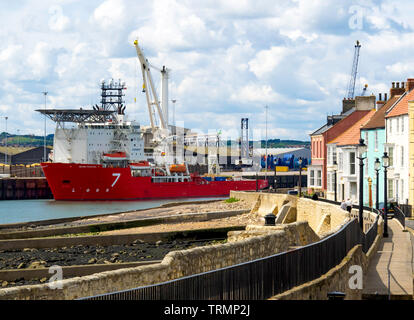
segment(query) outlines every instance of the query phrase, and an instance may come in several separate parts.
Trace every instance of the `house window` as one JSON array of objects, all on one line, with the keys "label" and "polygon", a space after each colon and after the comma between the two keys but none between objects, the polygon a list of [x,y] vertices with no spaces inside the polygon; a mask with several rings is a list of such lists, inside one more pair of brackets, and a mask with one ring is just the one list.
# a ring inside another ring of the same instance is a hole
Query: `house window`
[{"label": "house window", "polygon": [[365,132],[365,141],[364,141],[368,149],[369,147],[368,132]]},{"label": "house window", "polygon": [[401,180],[401,193],[400,198],[402,203],[404,201],[402,200],[404,197],[404,180]]},{"label": "house window", "polygon": [[333,149],[333,154],[332,152],[333,158],[333,163],[337,161],[337,156],[336,147],[331,148]]},{"label": "house window", "polygon": [[327,161],[328,165],[332,165],[333,164],[332,161],[332,147],[329,146],[328,149],[328,159]]},{"label": "house window", "polygon": [[386,196],[390,199],[393,198],[394,191],[393,180],[388,179],[388,184],[387,182],[388,186],[387,185],[388,189],[388,196]]},{"label": "house window", "polygon": [[392,167],[393,167],[394,163],[393,165],[394,153],[394,148],[392,147],[387,148],[389,149],[389,155],[388,153],[389,159],[389,166]]},{"label": "house window", "polygon": [[399,131],[399,126],[400,118],[397,118],[396,121],[396,133],[400,132]]},{"label": "house window", "polygon": [[353,175],[355,174],[355,152],[350,152],[349,155],[350,170],[350,174]]},{"label": "house window", "polygon": [[405,166],[404,165],[404,148],[402,145],[401,150],[401,167]]},{"label": "house window", "polygon": [[315,185],[315,181],[314,170],[310,170],[310,186],[314,186]]},{"label": "house window", "polygon": [[404,130],[404,118],[402,118],[401,125],[401,131],[403,134]]},{"label": "house window", "polygon": [[331,179],[332,175],[331,173],[327,173],[328,189],[329,192],[332,191],[332,181]]},{"label": "house window", "polygon": [[375,130],[375,150],[379,149],[378,148],[378,132],[379,131]]},{"label": "house window", "polygon": [[389,119],[389,133],[392,133],[392,119]]},{"label": "house window", "polygon": [[322,177],[321,170],[317,170],[317,186],[320,187],[322,186]]},{"label": "house window", "polygon": [[343,170],[343,155],[344,154],[340,153],[338,155],[339,160],[338,158],[338,170],[341,171]]}]

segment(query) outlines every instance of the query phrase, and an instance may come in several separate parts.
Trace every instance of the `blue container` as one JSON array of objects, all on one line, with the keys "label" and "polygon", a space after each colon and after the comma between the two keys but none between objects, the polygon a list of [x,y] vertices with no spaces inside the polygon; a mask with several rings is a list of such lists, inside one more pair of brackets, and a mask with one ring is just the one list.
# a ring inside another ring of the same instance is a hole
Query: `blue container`
[{"label": "blue container", "polygon": [[226,181],[226,177],[215,177],[215,181]]},{"label": "blue container", "polygon": [[207,181],[212,181],[212,178],[210,177],[203,177],[203,179],[205,179]]}]

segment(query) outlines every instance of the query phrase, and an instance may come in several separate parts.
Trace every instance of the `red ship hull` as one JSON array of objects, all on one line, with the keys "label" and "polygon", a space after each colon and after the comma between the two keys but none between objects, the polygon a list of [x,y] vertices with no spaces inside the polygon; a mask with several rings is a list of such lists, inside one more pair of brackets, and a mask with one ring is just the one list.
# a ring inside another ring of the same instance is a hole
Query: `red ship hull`
[{"label": "red ship hull", "polygon": [[42,168],[52,192],[55,200],[122,200],[176,198],[203,197],[226,196],[230,195],[230,190],[236,190],[243,191],[261,189],[265,188],[268,184],[266,180],[258,180],[256,186],[256,180],[216,181],[209,181],[199,178],[184,182],[152,182],[152,177],[132,177],[130,168],[105,168],[100,165],[84,164],[50,163],[42,163]]}]

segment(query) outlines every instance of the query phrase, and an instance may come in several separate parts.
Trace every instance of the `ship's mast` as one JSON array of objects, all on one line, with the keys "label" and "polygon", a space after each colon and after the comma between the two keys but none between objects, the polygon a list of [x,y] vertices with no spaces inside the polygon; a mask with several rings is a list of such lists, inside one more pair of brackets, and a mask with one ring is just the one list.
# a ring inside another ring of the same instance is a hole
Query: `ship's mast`
[{"label": "ship's mast", "polygon": [[125,102],[123,98],[125,95],[124,90],[126,90],[125,82],[121,82],[121,79],[117,82],[112,79],[108,84],[103,79],[101,82],[101,108],[95,105],[94,109],[97,110],[107,111],[112,110],[116,112],[117,116],[112,119],[117,123],[123,121],[123,117],[125,114],[126,105],[125,107],[124,104]]}]

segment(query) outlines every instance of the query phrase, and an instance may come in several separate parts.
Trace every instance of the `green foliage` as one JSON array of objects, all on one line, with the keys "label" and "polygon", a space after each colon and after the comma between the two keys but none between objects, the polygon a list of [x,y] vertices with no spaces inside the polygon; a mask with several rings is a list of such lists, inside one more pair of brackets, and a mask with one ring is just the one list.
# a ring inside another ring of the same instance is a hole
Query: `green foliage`
[{"label": "green foliage", "polygon": [[[43,146],[44,144],[44,137],[42,136],[28,135],[13,135],[9,133],[7,136],[7,144],[10,145],[15,145],[29,147],[34,147]],[[52,134],[46,136],[46,145],[49,146],[53,146],[53,143],[54,135]],[[0,143],[1,145],[5,145],[6,141],[6,134],[7,133],[3,132],[0,135]]]},{"label": "green foliage", "polygon": [[232,203],[237,202],[240,200],[233,197],[230,198],[225,200],[226,203]]}]

